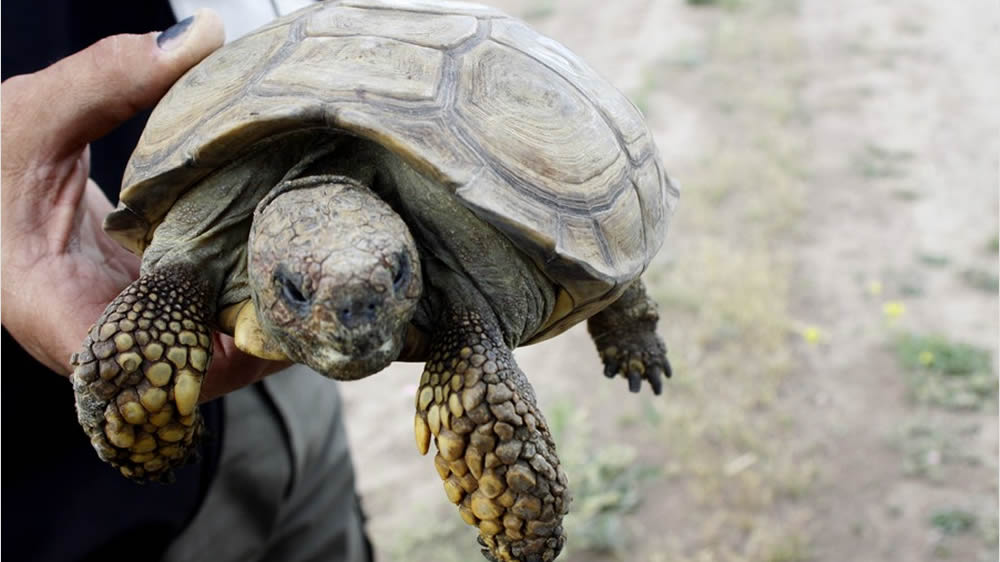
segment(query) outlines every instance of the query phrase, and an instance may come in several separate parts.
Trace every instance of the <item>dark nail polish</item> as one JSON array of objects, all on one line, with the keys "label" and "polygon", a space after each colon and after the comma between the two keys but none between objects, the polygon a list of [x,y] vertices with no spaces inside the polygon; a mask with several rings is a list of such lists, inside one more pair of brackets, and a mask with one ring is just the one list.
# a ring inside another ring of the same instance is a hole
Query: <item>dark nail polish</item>
[{"label": "dark nail polish", "polygon": [[183,35],[191,25],[194,19],[194,16],[189,16],[165,30],[157,36],[156,41],[158,46],[162,49],[168,50],[174,46],[172,40],[177,38]]}]

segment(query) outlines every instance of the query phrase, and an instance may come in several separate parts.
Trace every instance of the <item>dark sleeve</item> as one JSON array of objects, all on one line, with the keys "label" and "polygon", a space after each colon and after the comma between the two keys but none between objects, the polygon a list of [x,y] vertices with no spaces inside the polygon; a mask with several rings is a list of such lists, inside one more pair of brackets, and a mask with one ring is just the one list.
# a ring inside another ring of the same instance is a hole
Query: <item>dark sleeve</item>
[{"label": "dark sleeve", "polygon": [[[222,428],[222,400],[202,406],[209,435],[201,447],[202,462],[181,469],[174,485],[139,485],[128,481],[99,459],[76,420],[72,388],[68,381],[34,360],[4,329],[2,333],[3,380],[2,409],[4,465],[2,487],[2,558],[13,560],[115,560],[132,558],[155,559],[192,519],[205,495],[220,456]],[[117,33],[141,33],[168,28],[175,20],[166,1],[105,0],[85,2],[70,0],[5,1],[0,33],[0,68],[3,78],[40,69],[105,37]],[[124,166],[148,116],[146,112],[92,145],[92,175],[112,201],[116,201]],[[65,84],[65,95],[71,95],[73,84]]]}]

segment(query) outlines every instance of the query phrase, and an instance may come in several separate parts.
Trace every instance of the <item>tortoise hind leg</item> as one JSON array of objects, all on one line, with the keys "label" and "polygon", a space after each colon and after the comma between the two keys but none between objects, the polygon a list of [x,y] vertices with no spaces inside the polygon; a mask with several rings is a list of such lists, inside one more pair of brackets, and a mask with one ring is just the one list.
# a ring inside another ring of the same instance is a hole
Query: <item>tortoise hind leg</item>
[{"label": "tortoise hind leg", "polygon": [[434,461],[449,500],[458,505],[463,520],[479,529],[484,556],[491,561],[551,561],[558,555],[565,541],[561,521],[568,508],[567,480],[561,469],[547,425],[536,404],[532,388],[500,337],[498,328],[474,311],[452,312],[444,324],[448,327],[435,335],[431,356],[422,375],[416,401],[415,431],[418,449],[426,454],[432,436],[438,449]]},{"label": "tortoise hind leg", "polygon": [[101,458],[116,467],[127,477],[140,481],[171,480],[173,469],[184,464],[191,458],[203,426],[197,406],[202,381],[210,361],[212,350],[211,332],[205,319],[210,318],[213,304],[208,291],[189,269],[175,266],[156,270],[142,276],[126,288],[105,310],[85,339],[82,351],[70,358],[75,371],[70,376],[75,389],[78,419]]},{"label": "tortoise hind leg", "polygon": [[612,304],[588,320],[588,329],[605,366],[604,373],[609,379],[619,375],[627,378],[630,392],[639,392],[642,379],[648,380],[655,394],[662,394],[662,379],[671,377],[671,367],[666,356],[666,347],[656,332],[659,317],[656,303],[649,297],[641,280],[637,280]]}]

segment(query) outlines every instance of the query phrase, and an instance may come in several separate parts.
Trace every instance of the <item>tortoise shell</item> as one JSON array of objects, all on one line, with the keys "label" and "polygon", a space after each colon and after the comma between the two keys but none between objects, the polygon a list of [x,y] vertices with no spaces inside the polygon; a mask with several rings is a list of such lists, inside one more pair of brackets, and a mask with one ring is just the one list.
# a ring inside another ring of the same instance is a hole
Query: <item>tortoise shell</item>
[{"label": "tortoise shell", "polygon": [[617,90],[563,46],[496,10],[474,4],[416,0],[346,0],[316,4],[277,20],[213,53],[179,80],[154,110],[125,172],[120,206],[104,224],[110,236],[140,255],[156,227],[179,196],[253,144],[272,135],[305,128],[326,127],[382,144],[427,178],[448,187],[462,203],[509,238],[559,287],[559,295],[552,317],[533,339],[544,339],[597,312],[612,301],[642,273],[660,247],[679,192],[664,171],[652,137],[639,111]]}]

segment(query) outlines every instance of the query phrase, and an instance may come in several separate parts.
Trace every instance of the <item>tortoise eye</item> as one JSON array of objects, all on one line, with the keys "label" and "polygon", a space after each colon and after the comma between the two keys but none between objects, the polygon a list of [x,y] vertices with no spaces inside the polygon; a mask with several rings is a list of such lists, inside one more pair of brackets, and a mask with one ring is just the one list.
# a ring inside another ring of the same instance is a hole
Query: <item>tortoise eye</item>
[{"label": "tortoise eye", "polygon": [[302,286],[301,280],[300,276],[288,272],[283,265],[279,265],[274,274],[274,280],[276,285],[283,300],[293,309],[301,313],[310,303],[310,299]]},{"label": "tortoise eye", "polygon": [[411,265],[408,256],[404,253],[401,252],[396,254],[396,267],[394,268],[393,285],[394,291],[398,292],[402,290],[410,280],[411,274]]}]

